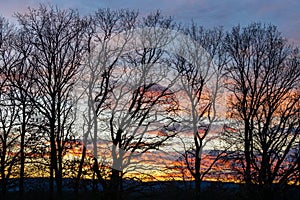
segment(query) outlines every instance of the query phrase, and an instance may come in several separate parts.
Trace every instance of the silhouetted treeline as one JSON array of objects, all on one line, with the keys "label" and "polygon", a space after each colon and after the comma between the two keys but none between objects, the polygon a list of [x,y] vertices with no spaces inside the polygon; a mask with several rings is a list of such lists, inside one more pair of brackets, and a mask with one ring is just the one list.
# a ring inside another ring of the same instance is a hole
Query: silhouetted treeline
[{"label": "silhouetted treeline", "polygon": [[92,179],[92,190],[96,191],[100,190],[112,199],[122,199],[125,194],[122,179],[142,180],[142,177],[155,178],[150,172],[155,169],[151,152],[167,152],[172,148],[177,149],[173,164],[163,169],[181,174],[183,179],[194,180],[195,197],[201,198],[201,182],[212,173],[223,174],[218,167],[222,162],[230,163],[230,175],[243,182],[249,192],[260,190],[263,198],[271,198],[274,191],[284,191],[288,184],[299,184],[300,170],[300,57],[298,48],[288,43],[275,26],[258,23],[253,23],[245,27],[237,26],[226,32],[220,27],[209,29],[196,24],[179,24],[170,17],[164,16],[158,11],[142,17],[137,11],[101,9],[86,16],[80,16],[76,10],[65,10],[55,7],[41,5],[37,8],[29,8],[25,13],[16,13],[17,25],[13,25],[6,18],[0,17],[0,157],[1,195],[5,198],[9,181],[13,177],[19,179],[18,192],[23,196],[25,178],[48,177],[50,197],[63,192],[63,178],[72,178],[74,192],[78,193],[85,179]]}]

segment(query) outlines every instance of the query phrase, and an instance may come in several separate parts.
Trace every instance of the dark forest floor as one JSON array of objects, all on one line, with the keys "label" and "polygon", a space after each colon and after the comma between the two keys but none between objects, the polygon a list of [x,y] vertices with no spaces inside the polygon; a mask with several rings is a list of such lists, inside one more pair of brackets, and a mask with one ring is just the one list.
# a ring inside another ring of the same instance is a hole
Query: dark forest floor
[{"label": "dark forest floor", "polygon": [[[134,193],[125,195],[120,199],[129,200],[153,200],[151,199],[158,200],[194,200],[192,199],[199,200],[262,200],[266,199],[277,200],[299,200],[299,192],[294,194],[274,196],[270,198],[263,197],[262,195],[256,194],[234,193],[226,193],[218,191],[219,190],[202,192],[198,197],[191,191],[184,191],[186,192],[169,190],[167,191],[161,191],[150,193],[138,194]],[[102,200],[100,199],[107,200],[112,199],[109,195],[105,195],[101,193],[86,192],[84,193],[76,194],[68,192],[64,192],[61,196],[55,195],[51,198],[48,192],[32,192],[24,194],[23,198],[20,198],[18,193],[8,193],[5,198],[0,199],[7,200]]]},{"label": "dark forest floor", "polygon": [[[200,200],[262,200],[266,199],[279,200],[300,200],[300,186],[288,187],[283,190],[279,190],[275,189],[266,195],[263,193],[259,187],[255,188],[249,192],[240,184],[216,182],[204,182],[201,193],[197,197],[196,195],[191,182],[187,182],[169,181],[171,182],[131,183],[126,185],[127,189],[120,195],[122,200],[153,200],[151,199],[160,200]],[[51,196],[49,192],[41,190],[41,183],[36,181],[31,180],[29,189],[25,192],[22,199],[17,191],[8,191],[4,198],[1,194],[0,200],[67,200],[107,200],[112,199],[112,194],[99,191],[82,190],[77,194],[74,193],[71,188],[64,190],[61,195],[54,194]]]}]

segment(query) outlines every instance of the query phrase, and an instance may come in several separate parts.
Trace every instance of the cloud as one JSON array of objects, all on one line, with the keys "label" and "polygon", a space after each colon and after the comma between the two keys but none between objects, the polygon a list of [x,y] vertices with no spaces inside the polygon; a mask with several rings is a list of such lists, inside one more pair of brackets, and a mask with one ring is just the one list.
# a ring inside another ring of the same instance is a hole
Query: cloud
[{"label": "cloud", "polygon": [[11,0],[9,1],[5,1],[5,3],[1,2],[0,11],[0,12],[2,16],[7,18],[11,18],[15,12],[22,12],[26,10],[27,9],[27,5],[30,5],[30,1],[28,0],[23,1],[17,0]]},{"label": "cloud", "polygon": [[270,23],[276,25],[283,34],[284,36],[300,42],[300,12],[297,11],[300,6],[300,1],[296,0],[288,0],[284,1],[278,0],[244,0],[246,1],[230,0],[223,1],[215,0],[142,0],[88,0],[90,1],[82,0],[9,0],[1,3],[0,12],[4,17],[10,17],[16,12],[22,12],[26,11],[28,6],[35,7],[40,3],[53,4],[63,8],[71,8],[78,9],[80,13],[85,14],[92,13],[98,8],[105,8],[118,9],[125,8],[137,10],[143,15],[157,10],[161,10],[163,14],[173,16],[176,21],[180,21],[182,23],[187,23],[193,20],[200,25],[209,27],[222,26],[227,30],[238,24],[245,25],[254,22]]}]

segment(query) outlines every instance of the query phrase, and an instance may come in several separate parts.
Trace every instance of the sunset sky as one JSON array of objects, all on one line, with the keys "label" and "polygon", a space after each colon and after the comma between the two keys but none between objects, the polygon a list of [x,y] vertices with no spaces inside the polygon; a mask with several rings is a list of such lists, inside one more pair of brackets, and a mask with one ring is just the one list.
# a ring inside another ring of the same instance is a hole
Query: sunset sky
[{"label": "sunset sky", "polygon": [[[163,15],[172,16],[175,21],[184,24],[194,22],[205,27],[210,28],[218,26],[223,26],[225,30],[229,30],[234,26],[238,25],[245,26],[253,22],[258,22],[276,25],[280,31],[290,42],[300,46],[300,0],[196,0],[0,0],[0,15],[16,23],[14,16],[15,13],[25,13],[29,7],[37,8],[41,3],[48,5],[52,5],[57,6],[62,9],[77,9],[83,15],[92,14],[99,8],[121,9],[121,8],[137,10],[143,16],[160,9]],[[140,171],[142,175],[146,169],[149,174],[165,180],[165,171],[160,169],[168,170],[168,176],[178,178],[182,178],[182,174],[180,174],[172,168],[166,168],[176,164],[179,166],[183,161],[179,159],[180,157],[178,152],[183,152],[188,148],[184,144],[192,144],[194,140],[191,127],[184,132],[183,131],[167,143],[161,145],[159,150],[148,151],[142,154],[137,151],[128,151],[123,154],[130,158],[128,164],[132,156],[135,165],[131,168],[127,166],[129,174],[133,176]],[[217,136],[213,134],[205,138],[203,151],[205,156],[202,162],[202,170],[209,169],[215,158],[214,155],[204,152],[207,150],[221,150],[220,146],[223,145],[221,140],[214,140]],[[115,147],[110,140],[110,134],[107,138],[102,138],[98,145],[99,152],[93,150],[103,157],[99,157],[104,160],[104,165],[115,169],[112,160],[111,148]],[[216,165],[210,178],[214,178],[220,175],[220,173],[226,174],[226,179],[229,180],[232,172],[230,168],[231,163],[220,163]],[[211,127],[210,133],[219,133],[223,128],[223,122]],[[78,147],[68,153],[65,157],[80,156],[82,150]],[[222,112],[218,112],[225,116],[224,108],[226,104],[225,93],[224,98],[217,102],[217,106],[221,106]],[[150,133],[161,136],[168,130],[161,127]],[[84,143],[88,148],[88,155],[92,160],[93,156],[98,157],[96,153],[92,153],[92,145]],[[206,127],[204,126],[198,126],[198,133],[204,135],[205,129],[199,127]],[[121,117],[126,107],[120,103]],[[125,83],[129,82],[128,76],[124,76],[126,79]],[[184,101],[180,101],[179,106],[184,105]],[[101,119],[104,121],[108,118],[105,116]],[[117,111],[113,110],[112,117]],[[150,93],[152,93],[157,90],[151,90]],[[120,153],[124,149],[118,149]],[[163,89],[158,90],[159,94]],[[91,106],[87,102],[86,106]],[[177,131],[177,126],[173,129]],[[36,176],[42,176],[40,173]],[[79,122],[77,125],[82,126]],[[236,129],[231,129],[235,132]],[[120,130],[123,131],[121,126]]]},{"label": "sunset sky", "polygon": [[28,6],[35,7],[40,3],[48,3],[53,5],[57,5],[62,8],[74,8],[79,10],[83,14],[91,13],[98,8],[109,8],[113,9],[128,8],[138,10],[142,15],[156,10],[160,10],[166,15],[173,16],[175,20],[184,23],[189,22],[193,20],[199,24],[209,27],[222,26],[227,30],[238,24],[246,25],[252,22],[257,22],[270,23],[276,25],[283,34],[289,41],[300,45],[300,14],[299,10],[300,6],[300,1],[296,0],[242,0],[244,1],[236,0],[8,0],[0,0],[0,15],[9,18],[16,12],[22,12],[26,10]]}]

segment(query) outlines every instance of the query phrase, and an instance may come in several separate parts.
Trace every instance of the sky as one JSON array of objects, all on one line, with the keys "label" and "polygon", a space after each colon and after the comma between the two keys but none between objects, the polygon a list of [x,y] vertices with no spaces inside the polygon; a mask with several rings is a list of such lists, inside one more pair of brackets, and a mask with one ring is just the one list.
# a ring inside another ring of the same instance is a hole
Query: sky
[{"label": "sky", "polygon": [[284,37],[288,38],[290,42],[300,45],[300,0],[0,0],[0,15],[12,20],[14,13],[19,12],[23,13],[27,11],[28,7],[36,7],[41,3],[55,5],[63,9],[71,8],[78,9],[81,14],[87,14],[92,13],[99,8],[107,8],[116,9],[127,8],[137,10],[143,15],[159,10],[165,15],[172,16],[177,21],[181,23],[190,23],[192,20],[198,24],[211,28],[217,26],[223,26],[225,30],[229,30],[234,26],[238,25],[245,26],[253,22],[258,22],[276,25]]},{"label": "sky", "polygon": [[198,24],[208,27],[223,26],[225,30],[229,30],[234,26],[238,25],[245,26],[253,22],[258,22],[276,25],[283,36],[289,39],[289,41],[299,45],[300,43],[300,0],[0,0],[0,15],[9,18],[11,18],[15,12],[22,12],[26,11],[28,7],[37,7],[40,3],[44,3],[53,5],[57,5],[62,8],[69,8],[78,9],[80,13],[85,14],[92,13],[98,8],[106,8],[117,9],[126,8],[138,10],[143,15],[154,11],[159,10],[164,14],[172,17],[177,21],[183,23],[188,23],[192,20]]}]

